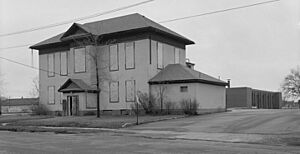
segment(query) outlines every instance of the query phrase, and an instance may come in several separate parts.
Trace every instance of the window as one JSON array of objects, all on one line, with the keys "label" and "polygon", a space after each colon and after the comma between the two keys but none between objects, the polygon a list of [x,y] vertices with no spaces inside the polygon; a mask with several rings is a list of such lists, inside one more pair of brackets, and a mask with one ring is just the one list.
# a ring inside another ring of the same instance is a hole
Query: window
[{"label": "window", "polygon": [[60,74],[63,75],[67,75],[68,71],[67,73],[67,52],[61,52],[60,55]]},{"label": "window", "polygon": [[[60,105],[61,104],[63,103],[63,93],[61,92],[57,94],[59,94]],[[61,84],[60,88],[62,86]]]},{"label": "window", "polygon": [[163,44],[158,42],[157,49],[157,68],[162,69],[163,67]]},{"label": "window", "polygon": [[179,53],[180,55],[179,51],[180,52],[179,48],[175,48],[175,49],[174,53],[175,51],[174,56],[174,62],[175,64],[179,63],[179,56],[180,58]]},{"label": "window", "polygon": [[110,100],[111,103],[115,103],[119,102],[119,82],[110,82],[109,88]]},{"label": "window", "polygon": [[125,68],[128,69],[134,69],[135,67],[135,51],[134,51],[135,49],[134,42],[128,42],[130,43],[125,43]]},{"label": "window", "polygon": [[180,86],[180,92],[188,92],[188,86]]},{"label": "window", "polygon": [[55,104],[55,87],[53,86],[48,86],[48,104]]},{"label": "window", "polygon": [[118,58],[118,46],[116,43],[115,45],[111,45],[109,48],[109,59],[110,67],[110,71],[117,71],[119,69]]},{"label": "window", "polygon": [[86,51],[85,47],[83,48],[75,48],[74,51],[74,62],[75,70],[74,68],[75,73],[85,72],[86,70]]},{"label": "window", "polygon": [[151,43],[150,48],[151,48],[150,53],[150,64],[157,62],[155,60],[155,59],[152,58],[155,57],[156,53],[157,55],[157,42],[152,40],[151,41],[150,45]]},{"label": "window", "polygon": [[126,93],[125,91],[126,95],[126,102],[134,102],[135,100],[135,80],[129,80],[125,81],[125,87]]},{"label": "window", "polygon": [[55,75],[54,72],[55,71],[54,68],[55,67],[54,64],[55,66],[54,59],[54,54],[48,54],[48,58],[47,56],[48,62],[48,75],[49,77],[53,77]]}]

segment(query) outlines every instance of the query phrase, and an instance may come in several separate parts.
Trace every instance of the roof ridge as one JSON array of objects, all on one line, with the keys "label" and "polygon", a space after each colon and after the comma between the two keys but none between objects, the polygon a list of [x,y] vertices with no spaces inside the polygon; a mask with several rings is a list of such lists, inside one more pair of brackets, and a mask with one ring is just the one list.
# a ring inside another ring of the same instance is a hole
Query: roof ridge
[{"label": "roof ridge", "polygon": [[[184,69],[184,71],[188,73],[192,76],[195,77],[193,73],[192,73],[190,68],[187,67],[182,64],[178,64]],[[199,78],[198,76],[197,78]]]},{"label": "roof ridge", "polygon": [[90,22],[88,22],[81,25],[85,25],[92,24],[102,22],[109,20],[114,20],[120,18],[122,18],[127,16],[138,15],[143,16],[141,14],[137,13],[131,13],[133,14],[129,14],[121,16],[114,17],[112,18],[108,18],[101,20]]}]

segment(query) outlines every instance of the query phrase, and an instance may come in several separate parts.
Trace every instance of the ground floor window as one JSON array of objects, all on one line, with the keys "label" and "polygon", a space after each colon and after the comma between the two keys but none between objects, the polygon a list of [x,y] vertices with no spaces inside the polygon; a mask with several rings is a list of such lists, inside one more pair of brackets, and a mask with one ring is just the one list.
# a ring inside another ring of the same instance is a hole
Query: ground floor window
[{"label": "ground floor window", "polygon": [[126,92],[125,90],[126,96],[126,102],[134,102],[135,100],[135,80],[126,80],[125,83],[125,88]]},{"label": "ground floor window", "polygon": [[119,82],[110,82],[109,89],[109,93],[110,101],[111,103],[115,103],[119,102]]},{"label": "ground floor window", "polygon": [[180,86],[180,92],[188,92],[188,86]]},{"label": "ground floor window", "polygon": [[55,87],[53,86],[48,86],[48,104],[55,104]]}]

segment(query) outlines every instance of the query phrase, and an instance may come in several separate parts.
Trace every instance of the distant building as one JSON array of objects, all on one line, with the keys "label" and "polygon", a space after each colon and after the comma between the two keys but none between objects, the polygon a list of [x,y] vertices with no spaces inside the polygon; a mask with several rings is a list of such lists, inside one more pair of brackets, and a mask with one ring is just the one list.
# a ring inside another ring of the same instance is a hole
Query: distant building
[{"label": "distant building", "polygon": [[15,98],[13,99],[6,99],[1,101],[1,110],[2,114],[9,113],[27,113],[32,112],[32,108],[36,106],[38,106],[39,102],[39,98]]},{"label": "distant building", "polygon": [[256,108],[261,109],[259,108],[268,109],[277,109],[281,108],[282,100],[282,94],[279,92],[275,92],[260,90],[254,89],[247,87],[236,87],[232,88],[227,88],[226,90],[227,108],[232,108],[236,107],[245,108]]}]

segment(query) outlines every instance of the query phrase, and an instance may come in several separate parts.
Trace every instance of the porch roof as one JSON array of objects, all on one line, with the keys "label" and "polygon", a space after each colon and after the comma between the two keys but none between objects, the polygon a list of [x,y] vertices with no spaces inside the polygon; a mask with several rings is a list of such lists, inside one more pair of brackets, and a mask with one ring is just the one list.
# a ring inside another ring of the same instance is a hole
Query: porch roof
[{"label": "porch roof", "polygon": [[67,80],[58,90],[58,92],[68,93],[69,92],[89,92],[94,93],[98,91],[97,89],[90,86],[86,84],[83,80],[79,79],[71,79],[71,78]]}]

